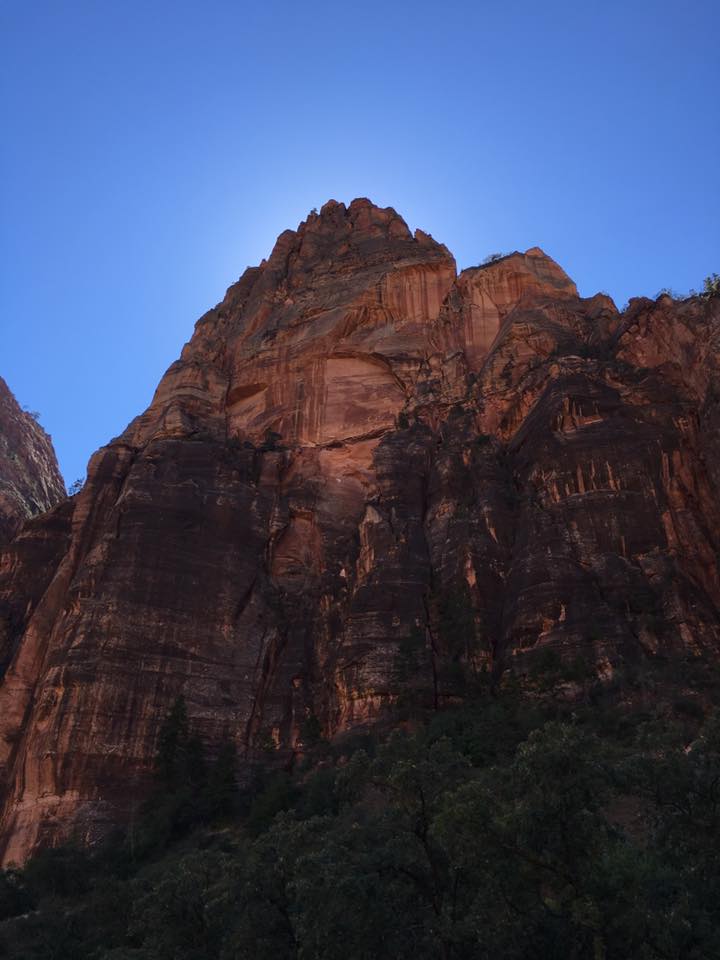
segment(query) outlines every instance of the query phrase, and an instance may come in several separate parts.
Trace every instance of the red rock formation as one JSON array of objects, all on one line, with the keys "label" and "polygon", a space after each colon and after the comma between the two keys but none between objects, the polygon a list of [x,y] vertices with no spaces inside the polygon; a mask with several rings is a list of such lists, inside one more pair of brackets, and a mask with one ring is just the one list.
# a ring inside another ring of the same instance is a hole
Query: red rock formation
[{"label": "red rock formation", "polygon": [[0,377],[0,544],[15,535],[25,521],[38,514],[49,510],[66,498],[65,489],[50,438],[36,420],[36,416],[21,409],[4,380]]},{"label": "red rock formation", "polygon": [[431,705],[460,697],[466,672],[525,665],[542,647],[585,660],[602,678],[646,658],[713,655],[720,649],[718,569],[720,456],[717,351],[720,317],[717,300],[635,301],[623,316],[605,295],[583,300],[562,270],[537,248],[456,275],[449,251],[419,230],[413,238],[396,212],[357,199],[349,207],[333,202],[281,237],[268,261],[248,271],[198,323],[192,339],[164,377],[148,410],[91,460],[86,486],[76,498],[29,525],[3,555],[0,597],[7,665],[0,693],[4,861],[20,860],[38,843],[52,842],[74,829],[89,839],[130,813],[147,783],[159,726],[182,691],[194,726],[210,746],[230,734],[245,759],[270,736],[289,757],[306,716],[316,716],[327,736],[383,715],[408,690]]}]

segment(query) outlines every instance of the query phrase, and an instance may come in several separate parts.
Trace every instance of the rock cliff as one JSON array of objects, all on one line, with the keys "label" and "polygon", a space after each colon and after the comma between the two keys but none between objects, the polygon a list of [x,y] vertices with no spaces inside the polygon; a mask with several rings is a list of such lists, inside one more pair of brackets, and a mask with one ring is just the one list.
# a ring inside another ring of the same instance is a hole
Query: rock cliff
[{"label": "rock cliff", "polygon": [[268,260],[247,272],[197,324],[192,338],[160,383],[150,407],[90,460],[87,483],[79,494],[24,527],[0,560],[0,646],[5,667],[0,692],[3,857],[6,864],[71,833],[90,840],[131,813],[147,787],[159,726],[181,692],[194,728],[210,747],[229,735],[244,763],[272,745],[287,759],[302,748],[302,726],[311,717],[328,737],[386,715],[407,694],[431,707],[461,698],[473,673],[526,669],[543,650],[582,664],[605,683],[630,666],[657,659],[717,657],[720,647],[720,367],[719,299],[634,299],[622,314],[606,295],[581,299],[571,279],[537,247],[457,274],[449,250],[419,230],[413,236],[397,213],[357,199],[347,207],[332,200],[295,230],[281,234]]},{"label": "rock cliff", "polygon": [[29,518],[49,510],[65,499],[65,489],[50,438],[37,421],[37,415],[22,410],[4,380],[0,377],[0,543],[8,541]]}]

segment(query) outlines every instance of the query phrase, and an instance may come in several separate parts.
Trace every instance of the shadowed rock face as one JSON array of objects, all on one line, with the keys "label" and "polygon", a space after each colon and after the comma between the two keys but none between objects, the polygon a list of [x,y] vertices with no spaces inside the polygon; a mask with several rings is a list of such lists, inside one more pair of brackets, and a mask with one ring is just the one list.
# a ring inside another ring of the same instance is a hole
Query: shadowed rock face
[{"label": "shadowed rock face", "polygon": [[523,669],[542,648],[583,660],[603,678],[653,657],[717,656],[720,645],[718,550],[720,546],[720,310],[717,300],[634,300],[623,315],[605,295],[583,300],[565,273],[538,248],[457,274],[449,251],[419,230],[413,237],[397,213],[357,199],[349,207],[333,202],[279,239],[268,261],[248,271],[199,322],[180,359],[166,373],[148,410],[91,460],[85,488],[53,512],[27,525],[2,556],[0,623],[6,665],[0,693],[4,861],[22,860],[33,847],[76,832],[90,840],[129,814],[147,785],[159,727],[178,693],[184,693],[193,727],[211,747],[230,735],[245,762],[271,737],[288,759],[300,746],[300,727],[312,714],[328,737],[386,714],[408,688],[431,705],[459,698],[467,671]]},{"label": "shadowed rock face", "polygon": [[50,438],[45,432],[32,414],[22,410],[4,380],[0,377],[0,543],[6,542],[13,537],[27,519],[49,510],[66,498],[65,489]]}]

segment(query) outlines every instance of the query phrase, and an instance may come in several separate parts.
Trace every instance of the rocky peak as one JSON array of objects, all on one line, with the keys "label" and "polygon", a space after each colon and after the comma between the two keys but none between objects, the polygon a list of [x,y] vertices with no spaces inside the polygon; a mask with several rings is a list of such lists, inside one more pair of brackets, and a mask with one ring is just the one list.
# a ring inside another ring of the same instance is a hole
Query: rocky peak
[{"label": "rocky peak", "polygon": [[550,321],[567,324],[575,311],[585,314],[575,285],[560,267],[537,246],[522,253],[514,252],[491,260],[481,265],[465,269],[460,273],[441,314],[434,341],[442,355],[463,355],[463,369],[478,372],[484,367],[492,350],[501,346],[504,336],[510,332],[513,337],[519,329],[511,330],[511,323],[503,330],[505,319],[522,314],[525,325],[534,324],[543,330],[546,344],[556,337],[549,331]]},{"label": "rocky peak", "polygon": [[0,377],[0,542],[13,536],[27,519],[50,509],[66,497],[65,489],[50,438],[32,413],[22,410],[4,380]]},{"label": "rocky peak", "polygon": [[512,271],[517,278],[516,282],[526,290],[536,288],[554,296],[578,296],[576,285],[559,265],[539,247],[531,247],[523,253],[515,252],[504,258],[498,263],[488,263],[489,273],[508,271]]},{"label": "rocky peak", "polygon": [[718,299],[636,301],[622,318],[608,297],[581,298],[568,276],[537,247],[457,274],[448,250],[418,230],[413,237],[396,212],[358,199],[348,206],[332,201],[279,239],[268,260],[249,270],[198,323],[181,356],[162,378],[149,409],[92,458],[83,492],[28,526],[0,555],[0,842],[6,864],[72,833],[91,841],[127,817],[149,786],[159,728],[179,693],[185,697],[191,726],[212,751],[227,736],[235,742],[243,771],[250,762],[290,763],[301,752],[307,719],[329,739],[361,725],[393,718],[399,701],[432,710],[466,697],[466,682],[487,669],[497,678],[510,669],[521,676],[547,654],[584,668],[566,696],[580,696],[654,660],[716,662],[720,652],[720,392]]},{"label": "rocky peak", "polygon": [[133,444],[144,443],[150,435],[186,435],[197,429],[198,417],[217,434],[260,443],[268,432],[280,435],[285,443],[327,443],[389,427],[406,402],[408,389],[418,376],[426,354],[430,331],[456,278],[455,261],[444,246],[422,232],[413,235],[393,208],[379,208],[366,199],[356,199],[348,206],[331,200],[298,227],[281,233],[268,260],[230,289],[222,303],[205,318],[179,361],[171,367],[159,387],[150,410],[132,426],[129,438]]},{"label": "rocky peak", "polygon": [[406,223],[393,208],[381,208],[364,198],[357,198],[347,206],[332,199],[323,205],[319,213],[314,211],[294,230],[283,231],[265,265],[260,289],[265,291],[280,286],[288,290],[304,289],[323,276],[335,276],[360,269],[366,271],[390,262],[396,263],[405,260],[453,259],[446,248],[425,234],[411,235]]},{"label": "rocky peak", "polygon": [[538,247],[533,247],[522,253],[516,251],[485,264],[462,271],[461,279],[481,295],[486,295],[497,307],[502,316],[523,300],[547,298],[557,299],[578,298],[577,287],[558,264]]}]

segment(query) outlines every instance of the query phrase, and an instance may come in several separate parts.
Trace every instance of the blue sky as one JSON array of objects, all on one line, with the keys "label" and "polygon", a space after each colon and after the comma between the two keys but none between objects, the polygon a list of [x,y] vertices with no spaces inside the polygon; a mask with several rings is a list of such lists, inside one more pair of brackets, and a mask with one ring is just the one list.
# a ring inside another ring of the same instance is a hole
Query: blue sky
[{"label": "blue sky", "polygon": [[540,245],[572,275],[584,296],[605,289],[621,305],[631,295],[654,295],[661,286],[686,291],[720,268],[720,2],[703,2],[482,2],[241,2],[4,0],[0,9],[1,183],[0,373],[52,435],[67,482],[84,475],[87,458],[148,404],[157,381],[191,334],[194,322],[244,270],[267,255],[277,235],[330,197],[347,202],[359,195],[396,208],[413,228],[420,226],[448,245],[463,268],[494,252]]}]

